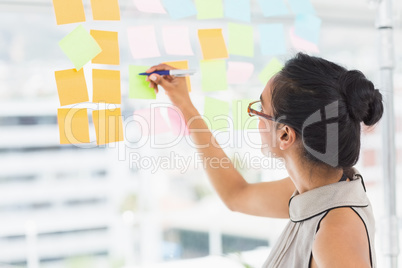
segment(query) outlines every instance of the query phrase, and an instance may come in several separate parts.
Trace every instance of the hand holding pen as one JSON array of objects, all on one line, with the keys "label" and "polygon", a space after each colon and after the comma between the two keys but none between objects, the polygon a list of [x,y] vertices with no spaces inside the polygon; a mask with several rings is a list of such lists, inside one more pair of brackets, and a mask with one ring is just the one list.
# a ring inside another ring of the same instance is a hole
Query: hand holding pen
[{"label": "hand holding pen", "polygon": [[185,76],[192,74],[194,74],[194,70],[180,70],[176,69],[171,66],[164,64],[160,64],[147,69],[144,75],[148,75],[146,81],[150,81],[150,87],[154,88],[155,92],[158,93],[158,85],[162,86],[170,99],[172,103],[181,109],[192,105],[187,86]]}]

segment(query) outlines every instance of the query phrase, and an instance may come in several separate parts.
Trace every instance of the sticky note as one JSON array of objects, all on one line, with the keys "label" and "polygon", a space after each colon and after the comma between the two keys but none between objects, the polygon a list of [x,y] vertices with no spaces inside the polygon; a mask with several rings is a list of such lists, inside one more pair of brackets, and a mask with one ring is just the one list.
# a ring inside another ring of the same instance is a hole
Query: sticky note
[{"label": "sticky note", "polygon": [[225,17],[242,21],[246,22],[250,22],[251,18],[250,5],[250,0],[225,0],[225,7],[224,14],[225,12]]},{"label": "sticky note", "polygon": [[284,28],[282,24],[259,24],[260,39],[261,51],[263,55],[271,55],[269,56],[285,54],[287,50],[286,49],[286,44],[285,39]]},{"label": "sticky note", "polygon": [[110,70],[92,69],[93,85],[93,102],[96,103],[102,102],[106,103],[121,104],[121,94],[120,75],[120,71],[114,70]]},{"label": "sticky note", "polygon": [[54,11],[55,11],[57,25],[66,24],[70,23],[83,22],[86,20],[85,15],[84,8],[82,0],[53,0]]},{"label": "sticky note", "polygon": [[223,8],[223,1],[221,0],[195,0],[195,3],[197,11],[197,19],[210,19],[223,18],[223,13],[224,15]]},{"label": "sticky note", "polygon": [[295,35],[310,42],[317,44],[319,40],[321,23],[321,19],[313,15],[298,15],[296,16],[295,25]]},{"label": "sticky note", "polygon": [[254,66],[252,63],[244,62],[237,62],[229,61],[228,63],[227,78],[228,84],[243,84],[247,82],[250,78],[252,75],[254,71]]},{"label": "sticky note", "polygon": [[55,78],[61,107],[62,106],[84,102],[89,101],[87,87],[83,69],[77,71],[74,69],[69,69],[67,70],[55,71]]},{"label": "sticky note", "polygon": [[259,75],[259,79],[263,85],[267,85],[265,84],[277,73],[283,68],[283,64],[276,58],[273,58],[266,66],[261,72]]},{"label": "sticky note", "polygon": [[138,74],[146,71],[149,67],[150,66],[141,66],[129,65],[129,98],[144,99],[156,99],[156,94],[153,88],[150,88],[149,85],[150,83],[146,81],[146,77],[144,76],[138,75]]},{"label": "sticky note", "polygon": [[85,28],[81,24],[59,42],[60,47],[67,56],[72,62],[76,69],[76,70],[80,70],[83,66],[91,60],[101,52],[101,48],[95,40]]},{"label": "sticky note", "polygon": [[119,32],[94,30],[90,30],[91,35],[96,41],[102,50],[96,57],[92,59],[92,63],[101,64],[120,65],[120,58],[118,38],[118,33]]},{"label": "sticky note", "polygon": [[169,14],[172,19],[180,19],[196,15],[197,11],[195,6],[192,0],[162,0],[163,3],[165,8]]},{"label": "sticky note", "polygon": [[[163,62],[166,64],[178,69],[189,69],[188,62],[187,60],[183,61],[179,61]],[[187,86],[189,92],[191,92],[191,85],[190,76],[187,76],[185,77]]]},{"label": "sticky note", "polygon": [[249,99],[243,99],[239,100],[234,100],[232,103],[232,111],[233,115],[234,129],[238,130],[245,129],[257,129],[258,119],[255,117],[250,117],[247,110],[248,106],[253,100]]},{"label": "sticky note", "polygon": [[227,81],[226,68],[226,64],[225,60],[212,60],[208,61],[200,61],[200,67],[202,78],[202,90],[205,92],[227,90]]},{"label": "sticky note", "polygon": [[147,1],[141,0],[134,0],[134,3],[137,9],[142,12],[147,13],[153,13],[162,14],[166,14],[166,11],[159,0],[145,0]]},{"label": "sticky note", "polygon": [[319,49],[316,44],[310,42],[299,37],[295,35],[295,31],[294,27],[291,27],[291,29],[289,31],[290,38],[292,46],[296,49],[296,50],[301,51],[308,53],[319,53]]},{"label": "sticky note", "polygon": [[139,26],[128,28],[128,39],[131,53],[134,59],[141,59],[146,58],[159,57],[160,55],[159,49],[157,43],[155,31],[155,28],[152,24],[147,26]]},{"label": "sticky note", "polygon": [[185,136],[190,134],[182,113],[177,107],[172,106],[168,108],[168,116],[171,127],[171,130],[175,136]]},{"label": "sticky note", "polygon": [[222,129],[223,128],[227,129],[229,126],[230,119],[229,118],[229,104],[228,102],[216,99],[215,98],[205,97],[204,108],[204,114],[207,125],[211,127],[211,129],[216,130]]},{"label": "sticky note", "polygon": [[225,41],[222,34],[222,29],[198,29],[198,36],[204,60],[227,58],[228,58],[228,54],[226,46]]},{"label": "sticky note", "polygon": [[188,26],[163,26],[162,30],[162,34],[165,50],[167,54],[172,55],[181,55],[183,56],[194,55],[190,42],[189,31]]},{"label": "sticky note", "polygon": [[97,145],[101,145],[115,142],[124,141],[123,129],[122,125],[121,108],[117,108],[112,110],[111,109],[105,110],[94,110],[92,113],[92,118],[95,128],[96,135],[97,141]]},{"label": "sticky note", "polygon": [[248,25],[232,23],[229,23],[228,26],[229,37],[228,46],[228,50],[230,54],[242,56],[253,57],[254,55],[254,46],[253,27]]},{"label": "sticky note", "polygon": [[283,0],[258,0],[259,5],[265,17],[277,16],[281,16],[289,14],[288,8],[286,6]]},{"label": "sticky note", "polygon": [[289,4],[293,13],[297,15],[302,14],[315,14],[315,11],[313,6],[310,1],[311,0],[288,0],[288,4]]},{"label": "sticky note", "polygon": [[157,107],[153,109],[146,109],[138,110],[134,112],[134,116],[141,117],[141,120],[134,118],[134,120],[140,123],[140,124],[142,135],[156,135],[164,133],[170,132],[170,128],[161,113],[161,111],[160,107]]},{"label": "sticky note", "polygon": [[60,144],[73,144],[88,143],[90,142],[89,131],[89,125],[87,113],[87,109],[67,108],[58,109],[57,117],[59,128],[60,140]]},{"label": "sticky note", "polygon": [[91,4],[93,17],[94,20],[120,20],[120,10],[118,0],[91,0]]}]

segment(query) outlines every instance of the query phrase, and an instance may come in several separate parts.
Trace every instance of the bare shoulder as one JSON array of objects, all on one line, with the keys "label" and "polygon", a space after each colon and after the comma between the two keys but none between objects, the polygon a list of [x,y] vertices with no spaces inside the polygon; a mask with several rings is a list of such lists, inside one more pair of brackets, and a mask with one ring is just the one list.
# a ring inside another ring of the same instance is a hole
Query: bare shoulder
[{"label": "bare shoulder", "polygon": [[313,267],[370,267],[370,252],[368,238],[364,223],[358,214],[352,209],[352,208],[347,207],[343,208],[337,208],[330,211],[322,220],[313,245],[312,256],[313,254]]}]

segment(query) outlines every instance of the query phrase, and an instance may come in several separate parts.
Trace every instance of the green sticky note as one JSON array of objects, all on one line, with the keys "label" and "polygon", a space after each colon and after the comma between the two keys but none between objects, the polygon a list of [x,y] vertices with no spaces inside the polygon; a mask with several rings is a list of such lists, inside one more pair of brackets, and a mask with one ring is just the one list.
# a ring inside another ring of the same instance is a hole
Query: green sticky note
[{"label": "green sticky note", "polygon": [[283,68],[283,64],[276,58],[273,58],[266,66],[261,72],[259,75],[259,79],[261,82],[261,83],[265,85],[271,78]]},{"label": "green sticky note", "polygon": [[238,130],[243,129],[257,129],[257,125],[258,119],[257,117],[250,117],[247,110],[249,104],[254,100],[248,99],[242,99],[240,100],[234,100],[232,103],[233,120],[234,124],[234,128]]},{"label": "green sticky note", "polygon": [[77,71],[81,69],[84,65],[90,61],[102,51],[101,47],[100,47],[96,41],[85,28],[81,24],[59,42],[60,47],[70,60],[71,60]]},{"label": "green sticky note", "polygon": [[207,92],[225,90],[227,89],[226,61],[224,60],[205,60],[200,62],[200,67],[202,78],[202,91]]},{"label": "green sticky note", "polygon": [[220,129],[225,128],[227,129],[229,125],[229,116],[228,118],[229,112],[229,103],[225,101],[220,100],[208,97],[205,97],[204,110],[204,116],[207,117],[203,120],[208,120],[207,125],[212,127],[210,128],[216,130]]},{"label": "green sticky note", "polygon": [[254,46],[253,27],[248,25],[232,23],[229,23],[228,26],[229,35],[228,48],[229,54],[244,56],[250,57],[254,57]]},{"label": "green sticky note", "polygon": [[146,76],[140,75],[138,74],[144,72],[150,67],[148,66],[141,66],[129,65],[129,98],[144,99],[156,99],[156,94],[154,90],[154,89],[149,87],[149,82],[146,81]]},{"label": "green sticky note", "polygon": [[221,0],[195,0],[195,3],[197,11],[197,19],[210,19],[223,18],[224,12],[223,5],[223,1]]}]

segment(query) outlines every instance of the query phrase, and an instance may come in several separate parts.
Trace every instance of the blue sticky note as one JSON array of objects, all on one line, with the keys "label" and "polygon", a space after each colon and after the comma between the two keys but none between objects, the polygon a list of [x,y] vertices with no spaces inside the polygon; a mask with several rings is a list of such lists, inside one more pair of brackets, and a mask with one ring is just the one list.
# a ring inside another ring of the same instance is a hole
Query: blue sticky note
[{"label": "blue sticky note", "polygon": [[295,35],[299,37],[315,44],[318,44],[320,32],[321,23],[321,19],[313,15],[298,15],[296,16],[295,25]]},{"label": "blue sticky note", "polygon": [[224,14],[225,12],[225,17],[243,21],[246,22],[250,22],[251,18],[250,5],[250,0],[225,0],[224,5],[225,3],[225,7]]},{"label": "blue sticky note", "polygon": [[197,14],[197,11],[193,1],[189,0],[162,0],[165,8],[173,20],[174,19],[181,19],[187,17],[193,16]]},{"label": "blue sticky note", "polygon": [[315,14],[315,11],[313,6],[310,1],[311,0],[288,0],[288,2],[294,14],[298,15],[299,14]]},{"label": "blue sticky note", "polygon": [[285,39],[284,28],[282,24],[259,24],[260,40],[261,50],[263,55],[272,55],[270,56],[284,54],[286,53],[286,44]]},{"label": "blue sticky note", "polygon": [[289,13],[288,9],[283,1],[284,0],[258,0],[258,2],[262,11],[264,16],[267,17],[276,16],[280,16],[289,14]]}]

